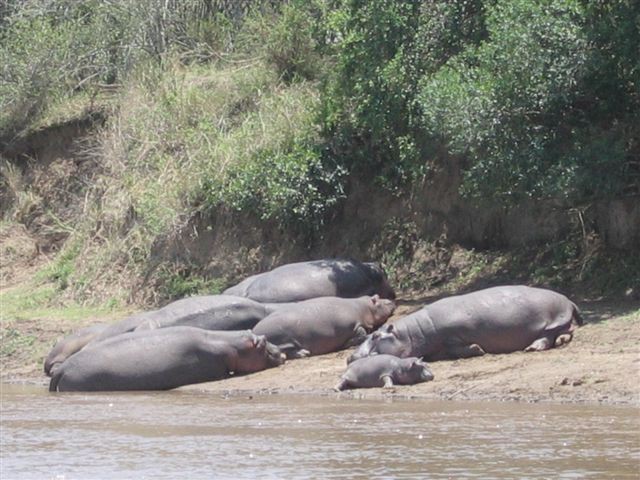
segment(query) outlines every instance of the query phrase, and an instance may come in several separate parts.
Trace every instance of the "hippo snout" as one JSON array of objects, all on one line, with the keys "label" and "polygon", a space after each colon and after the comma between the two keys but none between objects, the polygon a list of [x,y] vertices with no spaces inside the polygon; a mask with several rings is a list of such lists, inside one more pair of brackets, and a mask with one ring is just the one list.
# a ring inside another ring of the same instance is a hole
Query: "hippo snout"
[{"label": "hippo snout", "polygon": [[270,364],[274,366],[278,366],[283,365],[286,359],[286,355],[281,351],[279,347],[269,342],[266,342],[266,351],[268,358]]},{"label": "hippo snout", "polygon": [[357,360],[369,356],[377,354],[371,351],[372,338],[372,334],[370,334],[357,350],[354,351],[347,359],[347,365]]}]

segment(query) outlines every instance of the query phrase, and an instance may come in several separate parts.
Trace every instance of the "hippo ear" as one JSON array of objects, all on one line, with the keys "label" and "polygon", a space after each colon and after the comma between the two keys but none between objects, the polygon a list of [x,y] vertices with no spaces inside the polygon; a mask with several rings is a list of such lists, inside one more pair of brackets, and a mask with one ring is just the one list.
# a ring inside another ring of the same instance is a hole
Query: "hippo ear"
[{"label": "hippo ear", "polygon": [[372,304],[375,305],[379,302],[380,298],[378,294],[376,294],[372,296],[371,299]]},{"label": "hippo ear", "polygon": [[252,335],[250,341],[251,347],[256,348],[264,348],[266,345],[266,337],[263,335]]}]

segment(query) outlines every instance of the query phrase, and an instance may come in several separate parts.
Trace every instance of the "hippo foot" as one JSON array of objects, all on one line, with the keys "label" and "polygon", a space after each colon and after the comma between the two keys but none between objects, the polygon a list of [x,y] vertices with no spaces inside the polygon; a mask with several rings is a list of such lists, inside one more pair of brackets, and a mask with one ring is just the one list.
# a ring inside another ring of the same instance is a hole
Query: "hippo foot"
[{"label": "hippo foot", "polygon": [[338,392],[342,391],[348,388],[348,384],[347,380],[343,379],[342,379],[334,386],[334,390]]},{"label": "hippo foot", "polygon": [[552,343],[548,337],[542,337],[535,340],[532,344],[525,348],[524,352],[542,351],[547,350],[551,347]]},{"label": "hippo foot", "polygon": [[301,349],[291,353],[290,358],[298,359],[299,358],[306,358],[310,356],[311,356],[311,352],[309,350],[305,349]]},{"label": "hippo foot", "polygon": [[477,344],[470,344],[472,345],[456,346],[451,346],[447,349],[447,353],[453,358],[468,358],[472,357],[485,355],[486,352]]},{"label": "hippo foot", "polygon": [[384,383],[382,388],[387,389],[391,389],[395,386],[394,385],[392,378],[389,376],[384,376],[382,379]]},{"label": "hippo foot", "polygon": [[554,344],[555,347],[560,347],[565,345],[572,341],[573,334],[571,333],[565,333],[558,336],[555,341]]}]

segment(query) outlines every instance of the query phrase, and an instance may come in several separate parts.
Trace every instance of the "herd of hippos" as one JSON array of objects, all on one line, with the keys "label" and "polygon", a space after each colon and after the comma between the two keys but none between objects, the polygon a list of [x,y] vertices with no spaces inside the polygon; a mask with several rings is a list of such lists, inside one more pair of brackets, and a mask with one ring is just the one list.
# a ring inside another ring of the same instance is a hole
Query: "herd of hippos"
[{"label": "herd of hippos", "polygon": [[395,309],[395,294],[380,265],[352,260],[326,259],[284,265],[267,272],[254,275],[218,295],[188,297],[169,304],[157,310],[136,314],[113,324],[99,324],[86,327],[59,341],[47,356],[44,366],[45,373],[51,377],[49,391],[96,391],[163,390],[245,374],[280,365],[287,359],[318,355],[358,346],[347,362],[347,369],[336,386],[337,390],[410,384],[432,380],[433,374],[425,362],[519,351],[540,351],[571,342],[574,325],[583,323],[577,306],[565,296],[550,290],[523,286],[500,286],[438,300],[405,317],[386,323]]}]

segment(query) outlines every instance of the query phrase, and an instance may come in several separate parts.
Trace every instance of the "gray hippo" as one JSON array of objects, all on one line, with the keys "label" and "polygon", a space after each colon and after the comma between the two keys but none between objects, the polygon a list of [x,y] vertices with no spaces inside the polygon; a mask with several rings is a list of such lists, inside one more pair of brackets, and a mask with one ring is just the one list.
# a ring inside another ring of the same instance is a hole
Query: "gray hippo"
[{"label": "gray hippo", "polygon": [[385,325],[368,337],[348,361],[376,354],[392,354],[400,357],[417,356],[429,361],[477,356],[486,353],[508,353],[518,351],[540,351],[567,343],[571,340],[574,322],[579,325],[583,323],[578,307],[565,296],[549,290],[522,286],[501,286],[441,299],[391,324]]},{"label": "gray hippo", "polygon": [[49,391],[114,391],[137,390],[166,390],[185,385],[222,379],[234,374],[251,373],[282,364],[285,358],[278,348],[266,341],[265,337],[255,335],[251,331],[225,332],[214,332],[192,327],[171,327],[155,330],[125,333],[88,346],[69,358],[56,369],[49,386]]},{"label": "gray hippo", "polygon": [[307,300],[279,309],[262,320],[254,327],[253,332],[259,335],[265,335],[268,341],[276,345],[290,358],[297,358],[328,353],[359,344],[368,333],[384,323],[395,309],[395,304],[392,300],[382,299],[375,295],[371,297],[365,296],[354,299],[348,299],[336,297],[324,297]]},{"label": "gray hippo", "polygon": [[176,326],[191,326],[211,330],[244,330],[253,328],[257,322],[285,304],[262,304],[246,298],[227,295],[211,295],[190,297],[175,301],[157,310],[139,313],[132,315],[112,324],[91,331],[83,329],[59,342],[54,347],[47,357],[45,364],[45,374],[52,376],[51,367],[58,364],[81,349],[90,342],[98,342],[125,333],[137,330],[146,330]]},{"label": "gray hippo", "polygon": [[380,354],[374,356],[361,358],[350,363],[346,371],[342,376],[335,389],[339,391],[349,388],[365,388],[382,387],[389,388],[395,385],[410,385],[433,380],[434,376],[426,363],[416,357],[400,358],[392,355]]},{"label": "gray hippo", "polygon": [[388,282],[385,273],[379,265],[372,263],[364,263],[354,260],[330,259],[286,264],[266,272],[249,277],[237,285],[225,290],[225,294],[242,296],[261,302],[295,302],[325,296],[330,296],[348,298],[356,298],[361,296],[378,294],[382,298],[395,299],[395,294]]},{"label": "gray hippo", "polygon": [[58,341],[51,350],[45,359],[44,364],[44,371],[46,375],[51,376],[53,371],[65,360],[70,356],[78,351],[109,327],[107,324],[95,324],[80,329]]},{"label": "gray hippo", "polygon": [[177,326],[191,326],[211,330],[240,330],[251,329],[261,320],[281,306],[277,304],[262,304],[247,298],[229,295],[213,295],[209,296],[194,296],[175,301],[158,310],[149,313],[146,319],[134,328],[137,330],[144,330]]}]

